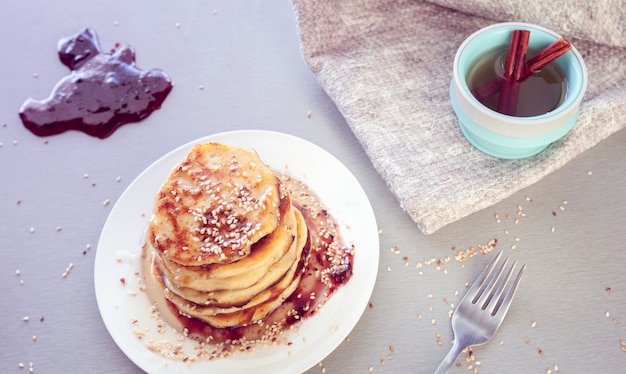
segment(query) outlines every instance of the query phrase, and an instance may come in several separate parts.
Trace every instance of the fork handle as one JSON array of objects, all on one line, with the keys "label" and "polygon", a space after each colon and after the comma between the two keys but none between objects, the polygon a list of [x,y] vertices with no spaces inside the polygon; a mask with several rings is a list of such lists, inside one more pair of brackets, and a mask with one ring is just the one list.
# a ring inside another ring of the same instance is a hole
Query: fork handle
[{"label": "fork handle", "polygon": [[452,365],[460,353],[465,347],[459,343],[458,339],[456,339],[452,347],[448,353],[442,361],[437,369],[436,368],[435,374],[445,374]]}]

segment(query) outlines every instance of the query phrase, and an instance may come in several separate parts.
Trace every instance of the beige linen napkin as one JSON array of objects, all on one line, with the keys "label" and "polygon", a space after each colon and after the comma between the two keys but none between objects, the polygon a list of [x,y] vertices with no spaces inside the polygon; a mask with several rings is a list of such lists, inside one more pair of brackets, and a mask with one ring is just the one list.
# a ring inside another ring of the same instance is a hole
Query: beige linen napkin
[{"label": "beige linen napkin", "polygon": [[[321,85],[336,104],[369,156],[373,164],[399,201],[401,206],[413,219],[423,233],[429,234],[454,221],[488,207],[539,180],[626,125],[626,36],[625,28],[626,12],[620,1],[557,0],[548,2],[541,0],[508,1],[468,0],[463,2],[439,0],[442,5],[416,0],[293,0],[305,59]],[[454,55],[464,39],[479,28],[502,21],[524,21],[546,26],[568,37],[585,58],[589,74],[589,83],[578,122],[568,135],[538,155],[524,160],[500,160],[481,153],[467,142],[459,129],[449,99],[449,86]],[[491,18],[475,15],[479,10]],[[542,11],[528,12],[533,6]],[[455,9],[443,5],[460,7]]]}]

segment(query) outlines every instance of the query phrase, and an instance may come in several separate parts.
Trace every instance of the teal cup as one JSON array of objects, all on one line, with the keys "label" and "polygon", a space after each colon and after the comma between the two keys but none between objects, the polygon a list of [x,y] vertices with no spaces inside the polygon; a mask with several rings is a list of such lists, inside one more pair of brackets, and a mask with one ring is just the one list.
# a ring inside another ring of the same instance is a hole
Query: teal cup
[{"label": "teal cup", "polygon": [[502,114],[485,106],[473,96],[468,85],[468,73],[481,57],[493,50],[508,47],[512,30],[525,29],[530,31],[529,49],[541,49],[562,37],[556,33],[543,27],[525,23],[510,22],[491,25],[477,31],[468,37],[460,46],[455,56],[453,67],[453,75],[450,86],[450,98],[453,109],[457,117],[459,126],[466,139],[479,150],[494,157],[505,159],[520,159],[534,156],[547,148],[550,144],[566,135],[573,127],[578,117],[580,105],[588,83],[587,69],[580,54],[573,45],[571,50],[553,61],[564,74],[566,83],[564,98],[556,108],[544,114],[528,117],[519,117]]}]

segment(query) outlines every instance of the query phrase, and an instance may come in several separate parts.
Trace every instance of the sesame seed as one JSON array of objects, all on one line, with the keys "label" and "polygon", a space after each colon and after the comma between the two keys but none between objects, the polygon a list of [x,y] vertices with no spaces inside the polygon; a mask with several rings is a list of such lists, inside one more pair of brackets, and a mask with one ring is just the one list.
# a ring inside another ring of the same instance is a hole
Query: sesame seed
[{"label": "sesame seed", "polygon": [[108,198],[106,199],[102,202],[103,207],[104,206],[105,207],[109,205],[110,203],[110,199]]},{"label": "sesame seed", "polygon": [[531,324],[531,327],[534,328],[537,326],[537,322],[535,321],[534,320]]},{"label": "sesame seed", "polygon": [[23,319],[24,322],[28,322],[29,321],[29,317],[28,316],[24,316]]},{"label": "sesame seed", "polygon": [[74,264],[73,263],[69,263],[68,267],[64,270],[66,271],[62,273],[62,277],[64,278],[67,277],[67,276],[74,266]]}]

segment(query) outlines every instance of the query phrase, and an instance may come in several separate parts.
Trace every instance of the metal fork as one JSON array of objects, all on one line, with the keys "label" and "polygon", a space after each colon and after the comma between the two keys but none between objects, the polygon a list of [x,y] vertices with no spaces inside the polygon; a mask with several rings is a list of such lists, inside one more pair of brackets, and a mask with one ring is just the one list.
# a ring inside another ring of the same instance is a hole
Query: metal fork
[{"label": "metal fork", "polygon": [[522,266],[512,285],[508,283],[517,264],[517,259],[512,265],[504,278],[502,276],[509,261],[508,257],[493,276],[489,279],[503,253],[501,251],[492,262],[484,270],[458,304],[453,314],[451,321],[454,337],[454,345],[436,370],[435,374],[442,374],[447,372],[460,352],[467,347],[484,344],[492,338],[503,321],[508,311],[517,289],[525,271],[526,265]]}]

